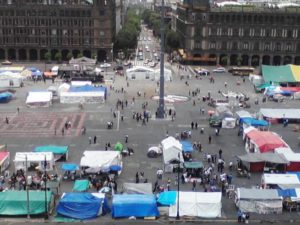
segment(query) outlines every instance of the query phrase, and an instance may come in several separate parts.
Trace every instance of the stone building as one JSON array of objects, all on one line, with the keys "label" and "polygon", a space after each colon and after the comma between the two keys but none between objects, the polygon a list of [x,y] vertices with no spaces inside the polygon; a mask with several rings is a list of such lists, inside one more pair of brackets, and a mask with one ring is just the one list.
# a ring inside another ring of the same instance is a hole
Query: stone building
[{"label": "stone building", "polygon": [[182,61],[198,64],[212,64],[257,66],[263,64],[275,65],[288,64],[300,64],[300,5],[287,3],[283,4],[239,4],[241,3],[219,5],[212,3],[208,0],[184,0],[177,2],[176,7],[173,7],[172,26],[180,35],[183,46],[179,51]]},{"label": "stone building", "polygon": [[62,56],[62,60],[67,60],[71,55],[75,57],[82,55],[88,57],[97,57],[98,61],[112,60],[113,52],[113,44],[115,36],[121,26],[122,20],[122,0],[0,0],[0,60],[6,59],[13,60],[45,60],[45,56],[47,52],[51,52],[51,58],[54,60],[59,51]]}]

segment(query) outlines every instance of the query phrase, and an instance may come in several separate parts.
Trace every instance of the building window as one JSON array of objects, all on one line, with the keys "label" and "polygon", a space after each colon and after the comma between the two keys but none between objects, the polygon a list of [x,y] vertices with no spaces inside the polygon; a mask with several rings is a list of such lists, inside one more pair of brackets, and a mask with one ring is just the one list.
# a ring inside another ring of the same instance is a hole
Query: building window
[{"label": "building window", "polygon": [[276,51],[281,51],[281,44],[280,43],[276,43]]},{"label": "building window", "polygon": [[53,35],[57,35],[57,30],[56,29],[52,29],[51,34]]},{"label": "building window", "polygon": [[296,29],[294,29],[293,32],[293,38],[297,38],[298,34],[298,30]]},{"label": "building window", "polygon": [[243,36],[244,34],[244,29],[243,28],[239,28],[239,36]]},{"label": "building window", "polygon": [[286,51],[292,51],[292,44],[291,43],[287,43],[286,46]]},{"label": "building window", "polygon": [[216,43],[217,42],[213,41],[209,43],[209,49],[216,49]]},{"label": "building window", "polygon": [[259,51],[259,42],[255,42],[254,44],[254,48],[253,49],[257,51],[258,49]]},{"label": "building window", "polygon": [[270,49],[270,43],[265,43],[264,48],[265,51],[269,51]]},{"label": "building window", "polygon": [[105,34],[105,32],[104,31],[100,31],[100,36],[104,36]]},{"label": "building window", "polygon": [[266,31],[264,28],[261,28],[260,36],[263,37],[265,37]]},{"label": "building window", "polygon": [[246,41],[243,45],[243,49],[245,50],[249,49],[249,43],[247,42]]}]

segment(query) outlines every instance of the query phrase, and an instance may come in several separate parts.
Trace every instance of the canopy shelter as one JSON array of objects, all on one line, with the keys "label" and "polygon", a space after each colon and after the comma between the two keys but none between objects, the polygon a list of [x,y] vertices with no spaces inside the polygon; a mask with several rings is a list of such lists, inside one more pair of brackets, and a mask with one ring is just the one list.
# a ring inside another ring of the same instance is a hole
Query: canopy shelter
[{"label": "canopy shelter", "polygon": [[263,187],[271,187],[276,188],[278,187],[282,189],[296,188],[300,188],[300,182],[299,178],[297,174],[293,174],[289,173],[285,174],[271,174],[273,173],[267,174],[266,173],[262,175],[262,177],[261,182]]},{"label": "canopy shelter", "polygon": [[130,80],[153,80],[155,77],[155,71],[152,69],[147,67],[141,66],[135,66],[137,67],[133,67],[126,70],[125,73],[126,78]]},{"label": "canopy shelter", "polygon": [[112,217],[114,218],[129,217],[135,216],[133,217],[155,217],[159,216],[159,213],[156,202],[156,198],[154,195],[150,194],[125,194],[121,195],[116,193],[113,197],[112,204]]},{"label": "canopy shelter", "polygon": [[89,188],[89,184],[90,186],[89,180],[75,180],[74,187],[73,185],[73,190],[76,191],[83,192],[88,190]]},{"label": "canopy shelter", "polygon": [[117,142],[114,147],[115,150],[121,152],[123,151],[123,144],[119,142]]},{"label": "canopy shelter", "polygon": [[68,146],[64,146],[50,145],[47,145],[43,146],[39,146],[34,149],[34,152],[52,152],[54,155],[55,161],[57,161],[61,159],[66,160],[68,160],[68,156],[69,148]]},{"label": "canopy shelter", "polygon": [[183,163],[184,161],[182,153],[182,145],[178,140],[173,137],[169,137],[161,141],[161,143],[163,152],[163,158],[164,162],[165,170],[166,171],[170,172],[173,171],[173,165],[171,164],[178,164],[178,162]]},{"label": "canopy shelter", "polygon": [[[121,167],[122,169],[122,157],[119,151],[93,151],[87,150],[89,151],[84,151],[83,156],[81,159],[80,166],[84,168],[85,172],[90,173],[96,173],[100,171],[105,172],[109,172],[110,170],[110,166],[117,165]],[[120,170],[119,173],[121,172]]]},{"label": "canopy shelter", "polygon": [[7,169],[10,164],[10,152],[6,151],[1,151],[0,154],[0,174],[4,174],[2,173]]},{"label": "canopy shelter", "polygon": [[29,107],[50,107],[48,106],[52,105],[52,92],[44,91],[39,91],[35,92],[29,92],[26,101],[26,105]]},{"label": "canopy shelter", "polygon": [[38,69],[38,68],[33,67],[29,67],[25,69],[31,72],[31,76],[34,77],[42,77],[43,76],[43,72]]},{"label": "canopy shelter", "polygon": [[[164,68],[164,80],[167,81],[172,81],[173,77],[172,79],[172,70]],[[155,69],[154,72],[154,80],[159,81],[160,79],[160,67],[159,69]]]},{"label": "canopy shelter", "polygon": [[278,83],[296,83],[300,82],[300,66],[292,65],[272,66],[266,65],[262,65],[262,74],[265,82],[271,83],[269,82]]},{"label": "canopy shelter", "polygon": [[259,112],[260,116],[263,118],[283,119],[296,120],[300,119],[300,109],[294,108],[284,108],[280,109],[268,108],[261,108]]},{"label": "canopy shelter", "polygon": [[288,161],[289,161],[289,164],[287,164],[286,169],[288,171],[293,171],[295,172],[300,171],[300,153],[294,153],[291,149],[279,148],[280,149],[275,149],[275,153],[283,155],[284,158]]},{"label": "canopy shelter", "polygon": [[168,206],[175,205],[176,203],[177,195],[177,191],[165,191],[158,194],[158,196],[157,203],[162,206]]},{"label": "canopy shelter", "polygon": [[300,188],[294,188],[290,189],[277,189],[278,195],[282,197],[283,198],[288,198],[292,201],[296,202],[300,202]]},{"label": "canopy shelter", "polygon": [[[15,158],[14,161],[15,166],[15,170],[23,169],[24,170],[34,170],[38,169],[43,171],[45,168],[47,172],[48,171],[52,171],[55,164],[54,160],[54,156],[52,152],[16,152]],[[46,167],[45,165],[46,162]]]},{"label": "canopy shelter", "polygon": [[193,146],[191,142],[189,141],[180,141],[180,142],[182,145],[182,151],[185,152],[192,152],[193,150]]},{"label": "canopy shelter", "polygon": [[[180,217],[186,216],[190,217],[194,217],[213,218],[221,217],[221,210],[222,206],[221,199],[222,195],[221,192],[181,192],[183,191],[179,192],[179,213]],[[177,197],[176,202],[175,204],[170,206],[169,209],[169,216],[172,217],[176,217],[177,215],[177,208],[178,194]]]},{"label": "canopy shelter", "polygon": [[[28,214],[27,207],[28,202],[27,199],[27,192],[22,190],[20,191],[14,191],[8,190],[6,191],[0,192],[0,215],[7,216],[23,216]],[[45,213],[45,192],[43,191],[30,191],[28,192],[30,201],[29,202],[29,214],[32,215],[37,215]],[[48,191],[46,192],[47,204],[47,208],[49,212],[53,204],[53,198],[52,192]]]},{"label": "canopy shelter", "polygon": [[269,126],[269,122],[265,120],[260,120],[253,118],[241,118],[240,121],[240,123],[247,124],[248,126],[259,127],[265,127]]},{"label": "canopy shelter", "polygon": [[151,158],[155,158],[162,154],[162,149],[160,147],[156,146],[153,146],[149,148],[147,154],[147,156]]},{"label": "canopy shelter", "polygon": [[202,162],[200,161],[192,161],[190,162],[184,162],[184,167],[187,169],[200,169],[204,168],[204,166]]},{"label": "canopy shelter", "polygon": [[63,164],[62,164],[61,168],[63,169],[61,170],[68,171],[76,171],[80,169],[78,165],[73,163],[65,163]]},{"label": "canopy shelter", "polygon": [[12,99],[13,95],[9,92],[2,92],[4,93],[0,93],[0,103],[7,103]]},{"label": "canopy shelter", "polygon": [[152,194],[152,184],[150,183],[124,183],[123,186],[123,193],[128,194]]},{"label": "canopy shelter", "polygon": [[69,218],[72,218],[81,220],[92,219],[104,214],[109,211],[109,208],[107,204],[107,201],[104,194],[98,193],[64,193],[61,198],[59,202],[56,210],[58,214]]},{"label": "canopy shelter", "polygon": [[285,167],[289,164],[289,162],[282,154],[266,153],[250,153],[241,156],[237,156],[242,162],[244,166],[246,166],[248,171],[253,172],[263,172],[267,167],[274,168],[274,170],[280,170],[281,172],[285,171]]},{"label": "canopy shelter", "polygon": [[276,213],[277,214],[282,213],[282,198],[275,189],[257,189],[237,188],[236,193],[236,198],[235,203],[238,208],[243,212],[246,212],[262,214],[272,214]]},{"label": "canopy shelter", "polygon": [[275,149],[281,147],[287,147],[288,145],[282,140],[278,134],[272,132],[266,131],[261,131],[254,129],[253,129],[246,133],[246,151],[253,152],[259,152],[263,153],[268,152],[274,152]]}]

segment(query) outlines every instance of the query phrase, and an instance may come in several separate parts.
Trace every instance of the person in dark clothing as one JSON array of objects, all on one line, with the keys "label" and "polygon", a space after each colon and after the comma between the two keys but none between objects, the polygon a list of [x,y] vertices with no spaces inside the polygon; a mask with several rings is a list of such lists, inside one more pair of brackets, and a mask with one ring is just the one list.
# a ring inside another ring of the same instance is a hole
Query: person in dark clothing
[{"label": "person in dark clothing", "polygon": [[139,173],[137,171],[136,176],[136,183],[139,183]]},{"label": "person in dark clothing", "polygon": [[193,191],[196,191],[196,180],[193,180],[193,184],[192,182],[193,187]]},{"label": "person in dark clothing", "polygon": [[97,136],[94,136],[94,144],[98,143],[97,142]]},{"label": "person in dark clothing", "polygon": [[196,131],[198,128],[198,123],[196,121],[195,126]]},{"label": "person in dark clothing", "polygon": [[209,144],[211,144],[212,138],[209,134],[208,140]]},{"label": "person in dark clothing", "polygon": [[221,160],[222,156],[222,149],[220,149],[219,152],[219,157]]},{"label": "person in dark clothing", "polygon": [[194,129],[194,122],[191,122],[191,129]]}]

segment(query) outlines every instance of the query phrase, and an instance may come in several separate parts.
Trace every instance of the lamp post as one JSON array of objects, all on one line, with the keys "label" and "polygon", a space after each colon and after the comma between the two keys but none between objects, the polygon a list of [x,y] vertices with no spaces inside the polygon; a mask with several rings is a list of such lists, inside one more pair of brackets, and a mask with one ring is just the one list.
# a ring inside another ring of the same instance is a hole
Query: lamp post
[{"label": "lamp post", "polygon": [[177,212],[176,219],[178,220],[180,219],[179,210],[179,198],[180,182],[180,153],[178,153],[178,161],[177,176]]},{"label": "lamp post", "polygon": [[44,189],[45,197],[45,212],[44,219],[47,220],[48,218],[48,214],[47,199],[47,171],[46,173],[47,163],[46,156],[45,154],[44,165],[44,179],[45,191]]},{"label": "lamp post", "polygon": [[160,58],[160,90],[159,101],[159,105],[157,111],[157,118],[164,118],[165,113],[164,94],[164,0],[162,0],[161,5],[161,41],[160,45],[161,49]]},{"label": "lamp post", "polygon": [[30,202],[29,195],[29,191],[28,178],[27,174],[28,170],[28,162],[27,153],[25,156],[25,183],[26,187],[27,203],[27,218],[30,219],[30,205],[29,200]]}]

